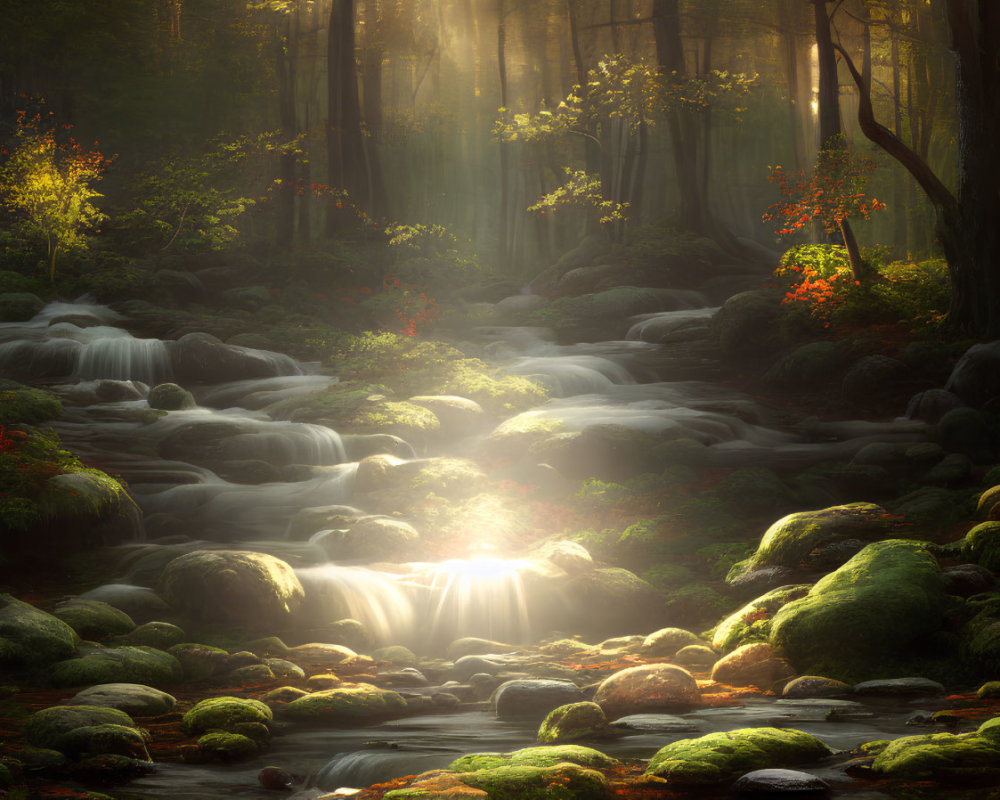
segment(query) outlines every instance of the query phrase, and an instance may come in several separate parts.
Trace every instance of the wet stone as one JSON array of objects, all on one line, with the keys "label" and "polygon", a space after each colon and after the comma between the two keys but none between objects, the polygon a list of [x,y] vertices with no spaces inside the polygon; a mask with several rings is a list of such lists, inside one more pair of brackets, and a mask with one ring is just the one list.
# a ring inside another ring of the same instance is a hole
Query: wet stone
[{"label": "wet stone", "polygon": [[788,794],[797,796],[805,794],[812,795],[823,795],[829,791],[829,785],[817,776],[808,773],[787,769],[773,768],[752,771],[738,778],[733,785],[733,790],[739,794],[752,795]]},{"label": "wet stone", "polygon": [[540,720],[549,712],[561,705],[584,700],[582,691],[574,684],[567,681],[547,680],[543,679],[533,680],[510,680],[499,687],[495,694],[495,707],[497,717],[502,719],[513,718],[536,718]]},{"label": "wet stone", "polygon": [[616,719],[610,723],[610,727],[626,731],[668,733],[698,731],[701,726],[697,723],[678,716],[665,714],[633,714]]},{"label": "wet stone", "polygon": [[926,697],[944,695],[945,687],[939,683],[926,678],[918,677],[904,677],[906,678],[884,679],[865,681],[854,685],[853,690],[855,694],[867,696],[921,696]]}]

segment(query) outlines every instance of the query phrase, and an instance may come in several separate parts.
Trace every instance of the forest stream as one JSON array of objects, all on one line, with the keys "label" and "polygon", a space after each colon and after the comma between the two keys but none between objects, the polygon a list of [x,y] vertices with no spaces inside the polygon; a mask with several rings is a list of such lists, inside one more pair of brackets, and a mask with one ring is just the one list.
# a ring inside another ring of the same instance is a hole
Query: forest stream
[{"label": "forest stream", "polygon": [[[177,709],[187,711],[196,698],[222,694],[264,699],[274,713],[267,746],[241,758],[190,758],[156,741],[180,716],[136,717],[151,732],[154,769],[108,791],[121,800],[280,797],[261,774],[270,770],[294,798],[336,796],[447,766],[471,753],[507,753],[536,745],[539,722],[556,707],[601,697],[600,682],[623,669],[670,662],[690,677],[700,700],[630,689],[629,702],[607,702],[608,721],[572,741],[639,768],[668,743],[736,729],[793,729],[817,738],[830,752],[785,777],[796,796],[886,797],[872,781],[857,778],[858,747],[934,729],[934,713],[973,702],[924,677],[782,693],[796,675],[779,661],[750,679],[721,681],[711,639],[675,628],[641,587],[579,589],[579,578],[601,567],[579,543],[545,539],[517,550],[501,505],[466,506],[463,536],[464,552],[445,552],[420,525],[432,517],[399,504],[435,495],[404,491],[393,474],[459,498],[482,498],[486,469],[509,483],[508,473],[483,457],[485,442],[501,433],[555,424],[569,432],[607,424],[699,448],[701,466],[708,471],[758,467],[797,473],[824,462],[849,460],[873,441],[900,448],[928,442],[928,426],[910,419],[827,423],[826,436],[804,435],[781,415],[727,385],[707,324],[717,307],[699,307],[688,292],[676,297],[677,309],[632,318],[614,341],[564,343],[556,330],[490,325],[472,331],[477,350],[510,375],[528,376],[548,387],[552,399],[499,423],[453,397],[425,401],[449,427],[449,435],[412,443],[387,432],[346,435],[319,424],[292,421],[275,412],[338,380],[281,354],[220,344],[239,363],[234,380],[191,385],[194,400],[167,411],[150,409],[150,386],[169,384],[185,362],[176,342],[133,338],[113,310],[84,301],[51,304],[29,322],[0,325],[0,366],[60,395],[65,411],[52,423],[65,447],[126,483],[140,512],[124,522],[131,538],[110,548],[113,579],[78,594],[79,601],[103,601],[129,612],[137,625],[167,618],[218,633],[223,621],[248,643],[220,652],[229,672],[197,671],[175,648],[198,647],[169,641],[186,671]],[[278,613],[233,566],[207,561],[199,578],[176,573],[192,597],[169,608],[152,592],[182,556],[231,551],[266,555],[295,570],[285,577],[305,589],[294,615]],[[283,710],[308,691],[328,690],[353,677],[403,700],[392,711],[355,709],[324,725]],[[548,465],[536,464],[530,481],[568,502],[563,479]],[[672,649],[656,649],[657,629],[682,638]],[[52,690],[37,706],[70,699],[77,690]],[[972,730],[973,722],[954,713],[949,731]],[[630,797],[661,789],[637,782]],[[705,790],[727,797],[731,781]],[[683,331],[682,345],[670,344],[673,331]]]}]

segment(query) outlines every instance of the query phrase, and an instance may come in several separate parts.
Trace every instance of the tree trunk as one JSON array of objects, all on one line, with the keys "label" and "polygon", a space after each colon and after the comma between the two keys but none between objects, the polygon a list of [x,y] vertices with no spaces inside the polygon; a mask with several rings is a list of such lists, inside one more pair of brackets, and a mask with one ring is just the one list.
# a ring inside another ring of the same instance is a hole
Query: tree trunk
[{"label": "tree trunk", "polygon": [[866,136],[898,161],[912,174],[936,210],[938,236],[948,264],[952,295],[949,313],[950,323],[969,334],[986,337],[1000,337],[1000,212],[1000,194],[995,177],[1000,173],[1000,153],[994,144],[1000,139],[1000,5],[986,0],[947,0],[948,21],[957,65],[957,100],[959,127],[958,193],[955,197],[918,153],[875,120],[870,94],[866,94],[864,82],[845,51],[840,50],[859,90],[859,123]]},{"label": "tree trunk", "polygon": [[294,239],[295,200],[296,194],[296,158],[293,147],[289,146],[296,136],[295,91],[294,67],[289,50],[291,46],[291,25],[287,16],[280,29],[275,29],[276,67],[280,114],[282,147],[279,151],[279,182],[276,189],[275,244],[279,251],[287,252],[292,248]]},{"label": "tree trunk", "polygon": [[[499,265],[505,271],[510,265],[512,255],[511,236],[511,219],[510,164],[509,143],[499,141],[500,176]],[[507,109],[508,95],[506,60],[506,37],[504,0],[497,0],[497,55],[500,92],[500,103],[502,108]]]},{"label": "tree trunk", "polygon": [[388,200],[379,150],[382,139],[383,120],[382,107],[382,65],[384,54],[380,38],[379,6],[377,0],[365,0],[365,40],[363,77],[362,81],[364,121],[367,134],[365,138],[368,190],[370,199],[369,212],[373,217],[383,217],[388,215]]},{"label": "tree trunk", "polygon": [[[329,18],[327,62],[328,114],[327,142],[329,185],[335,189],[345,189],[349,194],[352,202],[362,209],[368,209],[370,200],[367,190],[365,146],[362,135],[355,50],[355,19],[354,0],[332,0]],[[332,196],[326,206],[326,232],[329,237],[335,235],[342,222],[342,217],[337,208],[338,200]]]},{"label": "tree trunk", "polygon": [[[679,223],[683,229],[698,232],[706,232],[709,226],[709,216],[704,192],[706,188],[700,185],[698,166],[699,161],[697,132],[692,114],[682,109],[671,109],[667,114],[679,194]],[[681,79],[686,73],[680,27],[679,0],[653,0],[653,23],[658,65],[665,76]]]}]

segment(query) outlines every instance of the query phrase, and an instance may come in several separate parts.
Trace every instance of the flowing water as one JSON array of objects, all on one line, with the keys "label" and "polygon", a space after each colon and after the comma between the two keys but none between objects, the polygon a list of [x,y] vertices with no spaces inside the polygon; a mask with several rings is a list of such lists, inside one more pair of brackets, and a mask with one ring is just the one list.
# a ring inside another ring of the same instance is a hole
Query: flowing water
[{"label": "flowing water", "polygon": [[[525,563],[486,553],[472,558],[401,564],[379,569],[328,560],[319,534],[304,542],[287,538],[292,518],[304,509],[352,505],[358,467],[340,434],[323,426],[271,420],[264,408],[335,381],[281,355],[232,348],[266,366],[266,375],[195,388],[196,408],[152,416],[146,399],[150,386],[173,377],[172,343],[134,338],[117,326],[122,319],[108,308],[84,302],[52,304],[30,322],[0,324],[0,374],[51,387],[66,400],[66,413],[54,426],[67,446],[88,461],[127,480],[153,534],[174,534],[173,539],[130,544],[121,583],[150,584],[165,548],[176,554],[203,547],[244,547],[293,559],[315,616],[330,621],[347,617],[362,621],[379,644],[403,644],[416,648],[470,634],[523,644],[532,640],[533,595],[524,582]],[[711,380],[722,374],[703,329],[713,307],[644,315],[631,321],[618,341],[560,345],[552,331],[536,328],[481,328],[476,333],[477,345],[516,374],[533,376],[551,388],[553,400],[519,417],[558,420],[569,431],[604,422],[694,441],[707,467],[761,464],[789,467],[848,457],[869,441],[914,441],[924,437],[923,425],[907,422],[843,424],[829,441],[817,443],[773,424],[773,415],[748,397]],[[163,764],[156,773],[119,791],[122,798],[272,797],[259,787],[256,776],[262,766],[276,764],[307,779],[302,797],[343,786],[360,786],[445,765],[465,752],[509,750],[533,744],[537,724],[502,721],[483,709],[419,716],[356,729],[279,729],[266,756],[239,765],[186,766]],[[834,723],[825,718],[829,705],[759,699],[739,708],[700,710],[674,718],[637,719],[622,737],[597,744],[610,754],[644,759],[671,740],[715,730],[766,724],[792,725],[817,734],[833,747],[847,749],[864,741],[901,735],[914,708],[904,702],[878,707],[855,704]],[[218,465],[267,465],[253,478]],[[839,793],[863,790],[830,772]]]}]

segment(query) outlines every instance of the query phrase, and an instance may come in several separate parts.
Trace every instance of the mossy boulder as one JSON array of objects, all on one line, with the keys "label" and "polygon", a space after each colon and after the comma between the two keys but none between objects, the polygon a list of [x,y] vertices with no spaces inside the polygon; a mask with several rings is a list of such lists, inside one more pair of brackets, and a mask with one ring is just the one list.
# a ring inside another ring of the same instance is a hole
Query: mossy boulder
[{"label": "mossy boulder", "polygon": [[748,559],[734,566],[727,577],[727,582],[733,582],[752,570],[772,566],[795,568],[809,563],[810,554],[817,549],[848,540],[872,541],[887,538],[896,528],[898,521],[882,507],[871,503],[852,503],[818,510],[792,513],[772,524],[764,534],[755,553]]},{"label": "mossy boulder", "polygon": [[106,754],[115,754],[143,760],[150,760],[143,734],[136,728],[120,724],[102,723],[97,725],[77,727],[63,735],[60,741],[60,751],[73,758],[78,758]]},{"label": "mossy boulder", "polygon": [[198,739],[197,744],[199,751],[209,758],[225,762],[242,761],[253,757],[259,753],[259,746],[252,738],[238,733],[224,732],[220,731],[205,734]]},{"label": "mossy boulder", "polygon": [[594,738],[603,734],[607,726],[607,718],[599,705],[591,702],[579,702],[564,705],[552,710],[544,719],[537,733],[537,739],[540,743],[547,744]]},{"label": "mossy boulder", "polygon": [[28,292],[5,292],[0,295],[0,322],[22,322],[30,320],[44,308],[45,302],[36,295]]},{"label": "mossy boulder", "polygon": [[759,466],[738,468],[720,481],[715,490],[716,494],[733,514],[754,516],[773,515],[789,511],[797,505],[796,493],[771,469]]},{"label": "mossy boulder", "polygon": [[182,727],[187,734],[194,735],[212,730],[231,731],[238,725],[245,723],[259,723],[267,725],[274,719],[270,708],[262,702],[248,698],[242,698],[231,696],[221,696],[206,699],[199,702],[186,713],[182,719]]},{"label": "mossy boulder", "polygon": [[785,313],[782,307],[783,296],[781,290],[760,289],[736,294],[728,299],[712,319],[711,327],[724,353],[733,356],[764,353],[774,353],[784,349],[787,339],[783,324]]},{"label": "mossy boulder", "polygon": [[106,648],[95,647],[78,657],[53,664],[49,673],[50,682],[54,685],[66,687],[108,683],[139,683],[153,685],[163,685],[179,682],[183,677],[183,670],[180,663],[171,655],[163,651],[148,647],[128,647]]},{"label": "mossy boulder", "polygon": [[199,550],[181,556],[168,563],[160,579],[159,592],[167,603],[194,619],[217,623],[241,625],[251,629],[269,629],[288,621],[293,611],[299,607],[304,597],[304,591],[291,566],[286,562],[273,556],[257,552],[228,550],[211,551]]},{"label": "mossy boulder", "polygon": [[412,554],[420,539],[420,535],[414,527],[406,522],[389,517],[368,516],[359,520],[349,528],[344,530],[330,530],[312,540],[321,547],[332,561],[402,561]]},{"label": "mossy boulder", "polygon": [[687,670],[675,665],[658,663],[626,668],[614,673],[599,684],[593,699],[608,715],[613,716],[661,711],[689,710],[700,704],[701,699],[696,680]]},{"label": "mossy boulder", "polygon": [[402,696],[393,691],[383,689],[367,683],[340,684],[333,688],[311,693],[289,703],[284,712],[287,716],[296,720],[330,724],[347,724],[398,716],[406,711],[406,702]]},{"label": "mossy boulder", "polygon": [[95,685],[82,690],[67,702],[74,705],[100,706],[117,709],[133,716],[156,716],[167,713],[174,708],[176,701],[172,695],[152,687],[141,684],[127,683],[112,683]]},{"label": "mossy boulder", "polygon": [[420,499],[432,493],[439,496],[453,499],[469,497],[481,491],[486,483],[486,476],[472,460],[442,457],[407,461],[386,455],[375,455],[364,459],[359,464],[355,486],[356,492],[401,495]]},{"label": "mossy boulder", "polygon": [[924,543],[907,540],[888,540],[868,545],[845,564],[816,583],[804,597],[786,604],[773,617],[769,642],[784,653],[801,673],[817,674],[853,682],[871,678],[891,676],[906,666],[904,674],[920,674],[926,665],[919,661],[919,648],[942,630],[945,615],[953,604],[945,593],[937,562]]},{"label": "mossy boulder", "polygon": [[91,640],[98,640],[111,635],[130,633],[136,626],[132,619],[124,612],[102,601],[73,598],[56,605],[53,611],[54,615],[72,627],[81,638]]},{"label": "mossy boulder", "polygon": [[731,614],[716,626],[712,635],[712,647],[725,654],[747,643],[768,640],[773,615],[788,602],[805,596],[810,588],[809,583],[779,587],[749,602]]},{"label": "mossy boulder", "polygon": [[186,637],[185,631],[178,626],[171,623],[159,621],[151,621],[138,626],[128,633],[114,638],[114,643],[129,646],[148,646],[163,650],[167,650],[174,645],[183,642]]},{"label": "mossy boulder", "polygon": [[0,378],[0,425],[8,426],[17,424],[34,425],[58,417],[62,411],[62,404],[58,397],[47,390],[32,388],[14,381]]},{"label": "mossy boulder", "polygon": [[466,755],[452,762],[448,768],[461,773],[474,772],[484,769],[492,769],[505,766],[550,767],[565,763],[597,769],[608,769],[619,765],[619,761],[595,749],[579,745],[560,745],[527,747],[508,753],[488,752]]},{"label": "mossy boulder", "polygon": [[66,659],[74,653],[78,637],[71,627],[56,617],[19,600],[8,594],[1,594],[0,599],[0,664],[47,664]]},{"label": "mossy boulder", "polygon": [[994,572],[1000,571],[1000,521],[990,520],[979,524],[969,530],[961,543],[962,556],[967,559]]},{"label": "mossy boulder", "polygon": [[198,643],[179,643],[168,648],[168,652],[181,664],[185,680],[202,680],[225,671],[230,665],[229,653],[223,649]]},{"label": "mossy boulder", "polygon": [[600,567],[574,576],[564,585],[562,590],[568,605],[568,619],[563,627],[570,627],[587,637],[601,637],[618,634],[625,628],[648,630],[655,626],[655,621],[662,619],[666,597],[653,586],[630,571],[619,567]]},{"label": "mossy boulder", "polygon": [[1000,718],[993,718],[981,724],[977,731],[963,734],[940,733],[902,737],[892,741],[874,758],[871,769],[877,777],[911,780],[941,780],[950,783],[959,780],[994,783],[1000,774]]},{"label": "mossy boulder", "polygon": [[196,402],[191,392],[174,383],[162,383],[151,388],[147,400],[149,408],[167,411],[189,409],[196,407]]},{"label": "mossy boulder", "polygon": [[646,775],[664,778],[673,784],[690,786],[719,784],[731,781],[743,774],[754,770],[790,766],[819,760],[831,754],[830,748],[814,736],[798,730],[761,727],[713,733],[694,739],[683,739],[661,748],[652,758],[646,770]]},{"label": "mossy boulder", "polygon": [[691,645],[700,645],[705,643],[699,636],[685,629],[673,627],[659,629],[646,636],[642,644],[642,655],[648,658],[660,658],[672,656],[684,647]]},{"label": "mossy boulder", "polygon": [[59,705],[42,709],[31,715],[25,723],[24,734],[27,742],[36,747],[62,751],[63,737],[74,729],[108,724],[130,728],[134,728],[133,720],[126,712],[117,709],[99,706],[83,705]]},{"label": "mossy boulder", "polygon": [[461,783],[486,792],[489,800],[605,800],[610,797],[608,781],[601,772],[567,763],[562,763],[549,767],[539,767],[512,765],[480,770],[472,773],[462,773],[458,776]]},{"label": "mossy boulder", "polygon": [[851,345],[843,341],[823,340],[804,344],[785,354],[763,376],[764,383],[773,388],[816,388],[828,384],[844,370],[851,355]]}]

